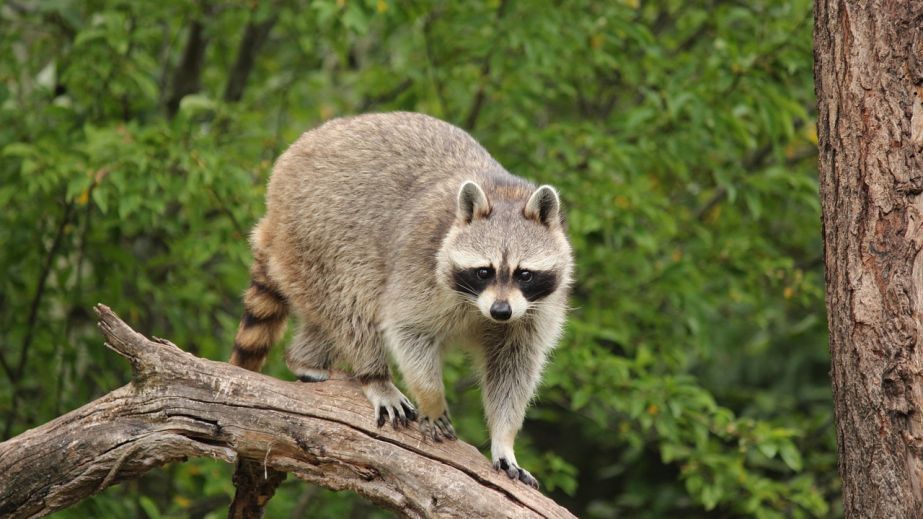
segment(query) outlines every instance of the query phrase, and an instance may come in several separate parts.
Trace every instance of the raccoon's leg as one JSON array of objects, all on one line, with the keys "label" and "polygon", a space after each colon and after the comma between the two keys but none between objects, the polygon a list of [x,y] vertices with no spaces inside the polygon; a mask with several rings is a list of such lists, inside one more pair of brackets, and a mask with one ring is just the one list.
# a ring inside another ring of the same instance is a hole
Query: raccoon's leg
[{"label": "raccoon's leg", "polygon": [[254,261],[251,267],[251,282],[243,297],[244,311],[236,336],[230,363],[254,371],[260,370],[272,345],[282,337],[287,322],[288,304],[273,282],[268,277],[264,255],[254,249]]},{"label": "raccoon's leg", "polygon": [[333,343],[327,335],[315,324],[307,320],[303,320],[299,324],[295,337],[285,352],[285,360],[289,369],[303,382],[321,382],[329,379],[329,371],[336,359],[336,355]]},{"label": "raccoon's leg", "polygon": [[522,425],[526,408],[538,384],[546,354],[539,348],[521,339],[512,338],[486,347],[483,380],[483,401],[491,438],[492,461],[495,469],[504,471],[511,479],[517,479],[530,486],[537,488],[539,483],[530,473],[517,465],[514,450],[515,437]]},{"label": "raccoon's leg", "polygon": [[434,337],[408,328],[396,327],[386,330],[386,337],[391,350],[394,355],[404,379],[419,409],[420,415],[419,427],[424,436],[438,442],[444,440],[453,440],[457,437],[451,423],[445,398],[442,371],[442,352]]},{"label": "raccoon's leg", "polygon": [[409,399],[401,393],[392,382],[387,354],[381,332],[371,323],[355,318],[349,323],[351,326],[342,329],[348,346],[339,350],[348,356],[356,378],[362,385],[363,391],[373,407],[378,427],[383,426],[386,421],[390,420],[394,428],[408,425],[409,421],[415,421],[417,417],[416,411]]}]

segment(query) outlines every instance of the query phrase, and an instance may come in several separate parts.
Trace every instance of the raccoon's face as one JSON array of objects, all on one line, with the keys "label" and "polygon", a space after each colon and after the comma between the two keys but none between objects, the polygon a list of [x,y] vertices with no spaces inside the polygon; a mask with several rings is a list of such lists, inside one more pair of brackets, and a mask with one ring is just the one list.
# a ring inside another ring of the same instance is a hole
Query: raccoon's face
[{"label": "raccoon's face", "polygon": [[439,255],[439,272],[443,282],[452,289],[474,302],[484,316],[496,322],[516,321],[533,309],[537,308],[570,283],[571,251],[560,221],[560,203],[557,193],[549,186],[541,186],[533,192],[526,203],[501,200],[488,201],[484,192],[476,183],[468,181],[462,186],[458,199],[457,220],[446,237]]}]

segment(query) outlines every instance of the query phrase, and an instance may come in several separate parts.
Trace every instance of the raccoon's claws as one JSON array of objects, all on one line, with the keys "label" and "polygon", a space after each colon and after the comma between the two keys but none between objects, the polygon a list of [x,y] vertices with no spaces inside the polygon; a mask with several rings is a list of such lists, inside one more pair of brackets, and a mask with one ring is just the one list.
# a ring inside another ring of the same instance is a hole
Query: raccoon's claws
[{"label": "raccoon's claws", "polygon": [[537,489],[539,488],[539,483],[529,472],[513,463],[511,463],[505,458],[501,458],[493,464],[494,469],[498,471],[504,471],[510,479],[518,480],[531,487]]},{"label": "raccoon's claws", "polygon": [[402,396],[398,405],[379,405],[376,411],[377,427],[383,427],[386,422],[390,420],[393,428],[398,429],[402,427],[408,427],[409,423],[417,420],[417,414],[415,409],[408,399]]},{"label": "raccoon's claws", "polygon": [[444,440],[454,440],[458,438],[448,416],[445,412],[437,418],[433,419],[427,416],[421,418],[419,426],[424,438],[431,439],[436,442],[441,442]]},{"label": "raccoon's claws", "polygon": [[405,415],[408,421],[417,421],[418,415],[415,409],[408,399],[402,398],[401,405],[405,411]]},{"label": "raccoon's claws", "polygon": [[417,413],[411,402],[390,382],[390,380],[367,383],[363,385],[363,391],[373,407],[376,422],[378,427],[382,427],[386,422],[390,421],[394,429],[408,426],[410,421],[416,421]]}]

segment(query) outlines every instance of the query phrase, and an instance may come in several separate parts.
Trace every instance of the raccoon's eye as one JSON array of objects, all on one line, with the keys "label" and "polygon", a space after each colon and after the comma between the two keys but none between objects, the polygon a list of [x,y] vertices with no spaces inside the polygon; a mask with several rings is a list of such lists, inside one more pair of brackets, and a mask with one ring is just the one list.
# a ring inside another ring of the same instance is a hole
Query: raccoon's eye
[{"label": "raccoon's eye", "polygon": [[520,281],[526,283],[532,281],[533,275],[531,271],[525,270],[521,270],[517,272],[517,276]]},{"label": "raccoon's eye", "polygon": [[488,279],[492,277],[494,272],[492,268],[479,268],[477,271],[477,278],[484,280]]}]

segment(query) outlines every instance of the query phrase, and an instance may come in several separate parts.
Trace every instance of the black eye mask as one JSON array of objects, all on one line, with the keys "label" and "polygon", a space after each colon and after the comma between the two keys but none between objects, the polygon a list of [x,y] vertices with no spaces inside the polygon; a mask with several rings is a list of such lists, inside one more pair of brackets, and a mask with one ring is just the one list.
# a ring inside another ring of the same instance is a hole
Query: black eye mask
[{"label": "black eye mask", "polygon": [[484,268],[473,268],[469,269],[463,269],[455,270],[452,275],[453,287],[458,292],[476,297],[488,286],[494,281],[495,273],[493,269],[488,269],[490,274],[486,277],[482,277],[484,272],[478,273]]},{"label": "black eye mask", "polygon": [[[501,282],[507,282],[511,281],[517,285],[527,301],[535,301],[546,297],[555,291],[558,285],[558,276],[552,271],[529,271],[531,276],[522,276],[519,270],[511,278],[508,274]],[[458,269],[452,273],[453,288],[460,293],[476,297],[488,286],[496,281],[496,271],[491,268],[480,267],[482,268]]]},{"label": "black eye mask", "polygon": [[525,298],[529,301],[536,301],[548,296],[556,290],[558,283],[558,277],[554,272],[548,271],[531,271],[531,279],[527,281],[519,276],[514,276],[514,280],[518,285]]}]

